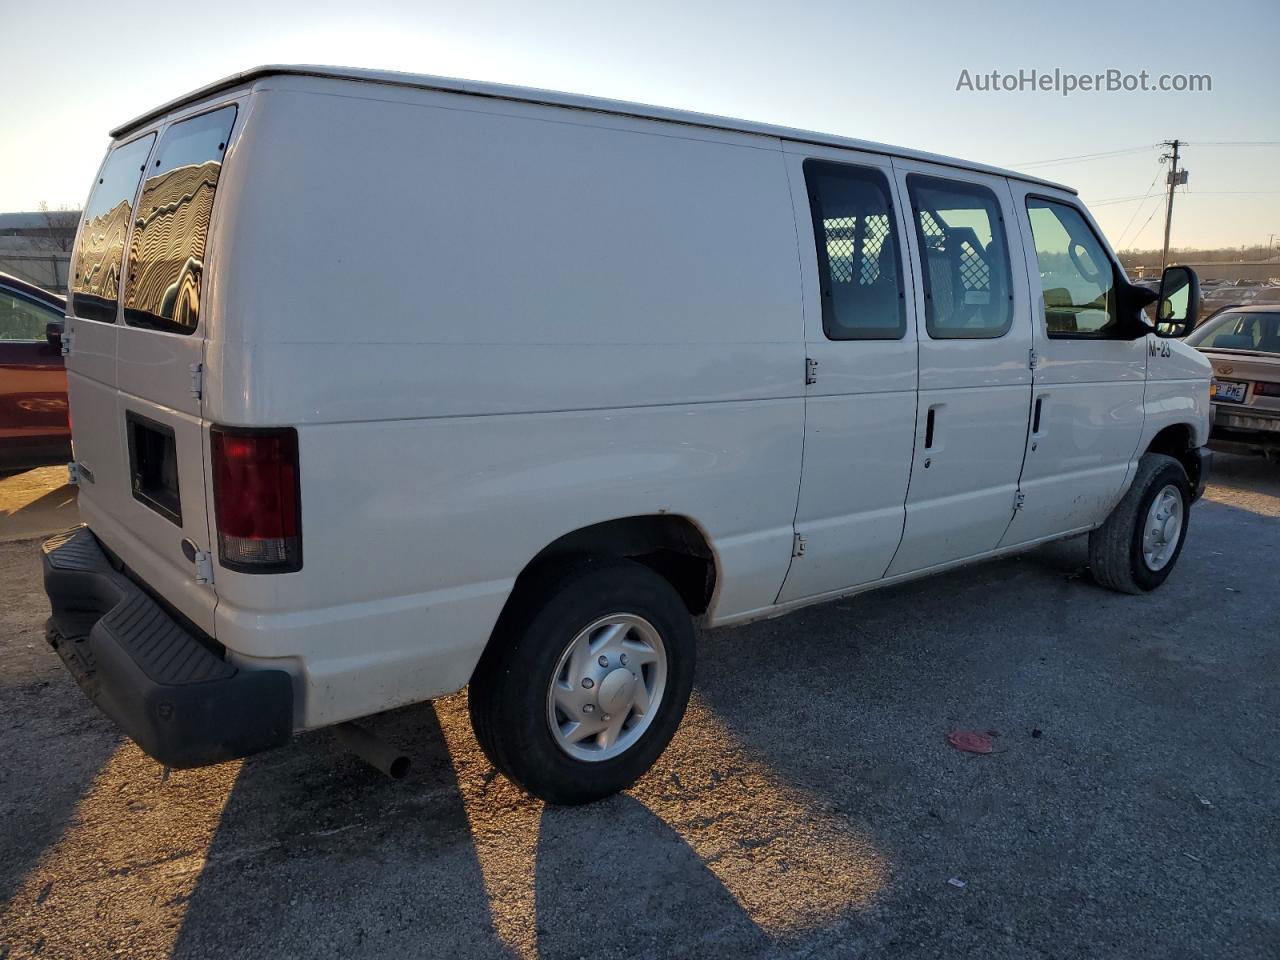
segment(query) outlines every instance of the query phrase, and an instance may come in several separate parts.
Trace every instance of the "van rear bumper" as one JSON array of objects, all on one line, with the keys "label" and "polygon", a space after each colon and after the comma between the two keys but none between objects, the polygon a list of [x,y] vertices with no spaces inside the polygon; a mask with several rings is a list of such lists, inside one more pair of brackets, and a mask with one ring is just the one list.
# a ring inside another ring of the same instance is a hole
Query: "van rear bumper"
[{"label": "van rear bumper", "polygon": [[44,581],[52,610],[47,637],[88,697],[151,757],[172,768],[198,767],[241,757],[287,743],[292,734],[293,693],[291,676],[280,670],[242,670],[216,653],[174,619],[128,576],[114,568],[93,533],[82,525],[50,538],[42,545]]}]

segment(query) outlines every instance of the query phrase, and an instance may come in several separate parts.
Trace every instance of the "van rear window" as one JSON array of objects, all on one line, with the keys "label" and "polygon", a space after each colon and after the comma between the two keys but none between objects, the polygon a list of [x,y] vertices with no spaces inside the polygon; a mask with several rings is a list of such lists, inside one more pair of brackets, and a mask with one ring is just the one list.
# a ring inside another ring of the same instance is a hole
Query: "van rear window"
[{"label": "van rear window", "polygon": [[76,243],[74,276],[70,285],[68,311],[72,316],[114,324],[120,289],[120,271],[137,188],[156,137],[153,133],[117,147],[110,153],[89,196]]},{"label": "van rear window", "polygon": [[202,277],[209,222],[225,150],[236,115],[236,106],[228,106],[172,125],[162,136],[140,196],[130,247],[124,298],[124,314],[127,324],[189,334],[198,326]]}]

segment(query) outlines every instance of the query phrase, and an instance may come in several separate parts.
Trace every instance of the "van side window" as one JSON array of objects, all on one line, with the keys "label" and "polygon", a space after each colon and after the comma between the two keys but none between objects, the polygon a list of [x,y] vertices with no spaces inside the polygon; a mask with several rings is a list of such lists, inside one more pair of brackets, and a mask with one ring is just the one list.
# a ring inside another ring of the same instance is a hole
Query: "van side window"
[{"label": "van side window", "polygon": [[68,314],[84,319],[114,324],[119,296],[121,266],[137,188],[156,137],[153,133],[117,147],[110,153],[89,196],[77,236],[75,252],[75,274],[69,285]]},{"label": "van side window", "polygon": [[887,179],[876,170],[810,159],[805,161],[804,168],[817,249],[824,333],[831,340],[882,339],[902,339],[906,328],[898,240]]},{"label": "van side window", "polygon": [[932,339],[996,338],[1004,335],[1012,325],[1011,275],[1001,207],[992,191],[980,185],[916,175],[907,178],[921,255],[926,305],[926,330]]},{"label": "van side window", "polygon": [[208,228],[224,153],[236,115],[236,106],[229,106],[174,124],[164,133],[142,189],[130,247],[123,316],[128,324],[188,334],[198,325],[203,267]]},{"label": "van side window", "polygon": [[1036,251],[1048,337],[1055,338],[1109,337],[1118,323],[1115,270],[1102,245],[1081,213],[1071,205],[1029,196],[1026,202]]}]

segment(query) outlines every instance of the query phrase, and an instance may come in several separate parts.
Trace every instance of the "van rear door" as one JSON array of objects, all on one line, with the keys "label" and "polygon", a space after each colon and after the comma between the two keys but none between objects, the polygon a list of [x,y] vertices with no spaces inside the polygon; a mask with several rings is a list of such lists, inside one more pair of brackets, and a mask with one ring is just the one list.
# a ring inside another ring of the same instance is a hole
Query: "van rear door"
[{"label": "van rear door", "polygon": [[77,241],[68,320],[71,342],[67,365],[75,458],[81,474],[80,511],[89,526],[139,577],[201,628],[212,634],[215,596],[206,576],[210,539],[206,508],[205,429],[200,391],[205,338],[201,322],[201,292],[214,196],[237,110],[233,104],[161,124],[160,129],[112,148],[89,200]]}]

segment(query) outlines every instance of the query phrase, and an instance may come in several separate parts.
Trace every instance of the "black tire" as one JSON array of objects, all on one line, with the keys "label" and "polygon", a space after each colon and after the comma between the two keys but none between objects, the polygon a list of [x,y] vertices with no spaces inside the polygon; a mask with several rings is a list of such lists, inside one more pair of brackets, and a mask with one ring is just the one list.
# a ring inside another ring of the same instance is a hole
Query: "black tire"
[{"label": "black tire", "polygon": [[[1093,578],[1101,585],[1120,592],[1138,594],[1153,590],[1166,580],[1179,558],[1189,526],[1192,490],[1185,470],[1180,462],[1168,455],[1148,453],[1141,458],[1132,485],[1104,523],[1089,535],[1089,558]],[[1183,522],[1173,554],[1160,570],[1153,570],[1146,562],[1143,551],[1143,529],[1147,515],[1156,496],[1167,485],[1175,486],[1182,496]]]},{"label": "black tire", "polygon": [[[582,557],[549,565],[526,576],[506,609],[470,682],[469,711],[476,739],[494,767],[518,786],[550,803],[568,805],[592,802],[626,789],[648,770],[667,746],[684,716],[695,671],[695,639],[692,619],[675,589],[663,578],[642,564],[625,559]],[[651,723],[630,748],[608,760],[590,761],[574,758],[558,746],[547,719],[547,695],[553,672],[567,646],[589,623],[614,613],[629,613],[643,618],[657,630],[667,655],[666,689]]]}]

